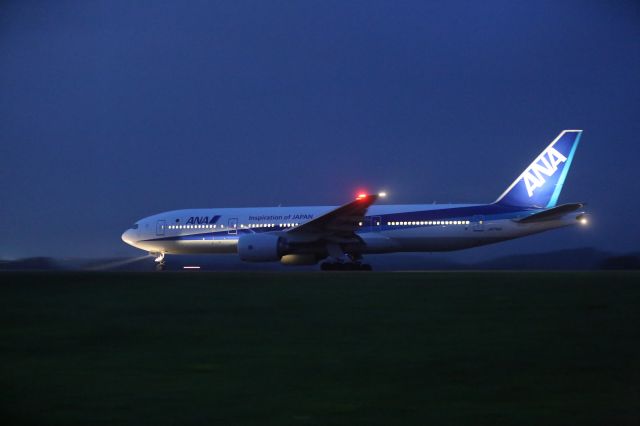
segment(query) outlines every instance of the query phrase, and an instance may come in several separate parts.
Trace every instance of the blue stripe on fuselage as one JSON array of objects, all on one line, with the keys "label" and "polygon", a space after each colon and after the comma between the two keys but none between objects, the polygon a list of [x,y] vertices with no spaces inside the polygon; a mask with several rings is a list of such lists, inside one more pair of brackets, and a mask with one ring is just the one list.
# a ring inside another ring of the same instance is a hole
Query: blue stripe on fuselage
[{"label": "blue stripe on fuselage", "polygon": [[[366,216],[364,221],[369,221],[373,218],[380,218],[380,225],[373,228],[365,226],[358,230],[357,233],[377,232],[392,229],[407,229],[408,225],[387,225],[388,222],[407,222],[453,220],[471,220],[475,217],[482,216],[484,221],[515,218],[534,213],[541,209],[516,207],[508,205],[490,204],[484,205],[469,206],[427,210]],[[185,235],[165,236],[142,240],[146,242],[157,241],[190,241],[203,240],[207,241],[218,240],[235,240],[241,235],[255,233],[267,233],[285,230],[280,228],[238,228],[236,234],[229,234],[229,230],[206,231]]]}]

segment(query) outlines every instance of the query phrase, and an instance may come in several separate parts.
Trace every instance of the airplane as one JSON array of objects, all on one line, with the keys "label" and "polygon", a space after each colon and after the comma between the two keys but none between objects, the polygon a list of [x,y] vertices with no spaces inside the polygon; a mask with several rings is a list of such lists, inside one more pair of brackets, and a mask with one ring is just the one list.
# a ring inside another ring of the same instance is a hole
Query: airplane
[{"label": "airplane", "polygon": [[372,270],[371,266],[363,262],[363,255],[402,252],[429,252],[452,251],[501,242],[571,225],[586,225],[589,219],[582,203],[557,204],[562,189],[581,137],[582,130],[563,130],[496,200],[489,204],[444,204],[372,205],[386,193],[361,193],[353,200],[341,206],[218,208],[172,210],[141,219],[122,234],[122,241],[154,255],[158,270],[166,269],[165,254],[204,254],[236,253],[243,262],[280,262],[285,265],[312,265],[322,261],[320,270]]}]

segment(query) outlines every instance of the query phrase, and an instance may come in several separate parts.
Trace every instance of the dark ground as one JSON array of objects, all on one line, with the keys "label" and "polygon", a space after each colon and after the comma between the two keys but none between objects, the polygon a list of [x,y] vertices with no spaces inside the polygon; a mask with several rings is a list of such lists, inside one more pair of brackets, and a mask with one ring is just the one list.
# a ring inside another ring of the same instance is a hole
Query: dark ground
[{"label": "dark ground", "polygon": [[404,424],[534,425],[538,424],[640,425],[640,272],[535,273],[502,272],[426,273],[167,273],[160,274],[76,273],[4,273],[0,274],[0,411],[2,424],[153,425],[246,424],[251,425]]}]

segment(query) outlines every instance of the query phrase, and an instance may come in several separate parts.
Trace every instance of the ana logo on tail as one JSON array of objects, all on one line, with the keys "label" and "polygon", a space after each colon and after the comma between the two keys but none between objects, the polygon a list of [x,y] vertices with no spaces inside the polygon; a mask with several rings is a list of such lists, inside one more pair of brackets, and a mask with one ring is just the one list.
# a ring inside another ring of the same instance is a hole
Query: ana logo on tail
[{"label": "ana logo on tail", "polygon": [[567,158],[559,152],[554,147],[549,147],[524,173],[522,177],[524,181],[529,198],[532,197],[535,190],[542,187],[545,184],[546,180],[543,175],[550,177],[554,175],[558,168],[558,165],[567,161]]}]

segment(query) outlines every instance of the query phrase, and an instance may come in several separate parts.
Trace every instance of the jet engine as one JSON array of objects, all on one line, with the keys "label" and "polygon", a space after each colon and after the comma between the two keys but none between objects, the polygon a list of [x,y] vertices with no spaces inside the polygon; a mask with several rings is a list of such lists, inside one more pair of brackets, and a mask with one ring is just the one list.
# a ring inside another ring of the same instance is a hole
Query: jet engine
[{"label": "jet engine", "polygon": [[282,237],[271,234],[248,234],[239,237],[237,248],[240,259],[244,261],[255,262],[279,261],[285,253],[286,243]]}]

